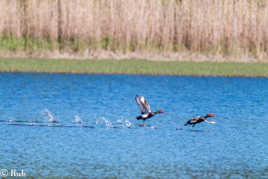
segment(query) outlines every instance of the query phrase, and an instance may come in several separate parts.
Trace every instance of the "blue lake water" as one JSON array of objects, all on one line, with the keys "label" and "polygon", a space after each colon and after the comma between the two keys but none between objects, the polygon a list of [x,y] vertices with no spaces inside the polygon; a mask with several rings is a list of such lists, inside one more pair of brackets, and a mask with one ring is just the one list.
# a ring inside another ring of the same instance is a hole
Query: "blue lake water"
[{"label": "blue lake water", "polygon": [[[10,175],[11,169],[22,170],[29,176],[37,177],[58,177],[63,176],[93,178],[115,177],[124,178],[256,178],[268,178],[268,78],[210,77],[191,77],[136,75],[103,75],[67,74],[11,73],[0,73],[0,169],[8,169]],[[144,95],[150,104],[153,111],[160,109],[164,110],[166,114],[160,114],[146,121],[145,127],[140,127],[141,121],[136,121],[135,117],[141,113],[134,99],[136,94]],[[216,124],[201,123],[192,128],[183,124],[193,116],[213,113],[216,117],[208,120],[216,121]],[[53,116],[57,123],[49,123],[49,115]],[[76,123],[74,119],[82,119],[82,124]]]}]

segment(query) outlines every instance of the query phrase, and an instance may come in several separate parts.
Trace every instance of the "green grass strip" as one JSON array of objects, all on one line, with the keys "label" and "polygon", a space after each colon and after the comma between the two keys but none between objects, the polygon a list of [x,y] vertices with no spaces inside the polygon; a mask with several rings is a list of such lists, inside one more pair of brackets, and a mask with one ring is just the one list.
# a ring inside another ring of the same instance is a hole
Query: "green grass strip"
[{"label": "green grass strip", "polygon": [[78,60],[56,59],[13,59],[2,58],[0,61],[0,72],[34,72],[57,73],[94,73],[117,74],[156,74],[177,75],[212,76],[268,76],[268,63],[248,63],[226,62],[173,62],[138,60]]}]

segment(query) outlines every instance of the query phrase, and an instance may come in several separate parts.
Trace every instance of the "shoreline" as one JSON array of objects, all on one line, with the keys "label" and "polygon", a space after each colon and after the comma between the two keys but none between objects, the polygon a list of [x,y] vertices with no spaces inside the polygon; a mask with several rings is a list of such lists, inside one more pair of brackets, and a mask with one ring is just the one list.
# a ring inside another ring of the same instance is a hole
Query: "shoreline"
[{"label": "shoreline", "polygon": [[143,60],[134,59],[132,60],[127,59],[123,60],[103,59],[88,60],[80,59],[82,60],[74,59],[55,59],[33,58],[0,58],[0,72],[15,72],[60,73],[89,74],[117,74],[150,75],[159,75],[182,76],[214,76],[237,77],[268,77],[268,63],[260,62],[226,62],[204,61],[199,62],[195,61],[165,61]]}]

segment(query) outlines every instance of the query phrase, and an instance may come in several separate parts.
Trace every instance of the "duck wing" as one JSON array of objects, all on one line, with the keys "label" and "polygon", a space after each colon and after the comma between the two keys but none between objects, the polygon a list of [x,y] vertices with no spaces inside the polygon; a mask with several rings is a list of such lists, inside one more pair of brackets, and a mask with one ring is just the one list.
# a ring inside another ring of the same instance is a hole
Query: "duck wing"
[{"label": "duck wing", "polygon": [[151,112],[150,106],[149,104],[144,97],[145,96],[139,96],[137,95],[136,94],[135,99],[140,108],[142,114],[148,113]]},{"label": "duck wing", "polygon": [[191,119],[191,123],[192,122],[194,123],[203,121],[206,119],[202,116],[195,116],[197,117],[192,117]]},{"label": "duck wing", "polygon": [[191,121],[195,122],[193,121],[198,121],[200,117],[201,116],[194,116],[196,117],[192,117],[191,120]]}]

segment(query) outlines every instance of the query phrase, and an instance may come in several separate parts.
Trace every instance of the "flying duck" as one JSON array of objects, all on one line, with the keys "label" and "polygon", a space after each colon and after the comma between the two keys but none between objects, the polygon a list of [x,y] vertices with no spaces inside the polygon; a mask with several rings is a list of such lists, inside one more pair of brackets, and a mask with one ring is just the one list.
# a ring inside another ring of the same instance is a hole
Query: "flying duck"
[{"label": "flying duck", "polygon": [[206,122],[211,124],[215,124],[217,122],[212,121],[212,122],[207,121],[206,119],[210,117],[216,117],[211,113],[210,113],[205,116],[199,116],[193,117],[184,124],[184,126],[191,125],[192,125],[193,128],[196,124],[203,122]]},{"label": "flying duck", "polygon": [[156,115],[157,114],[161,113],[165,113],[164,111],[160,109],[155,112],[151,112],[150,106],[149,104],[144,97],[145,96],[140,96],[136,95],[135,98],[136,101],[139,106],[141,111],[141,115],[137,116],[136,119],[138,120],[142,120],[144,121]]}]

